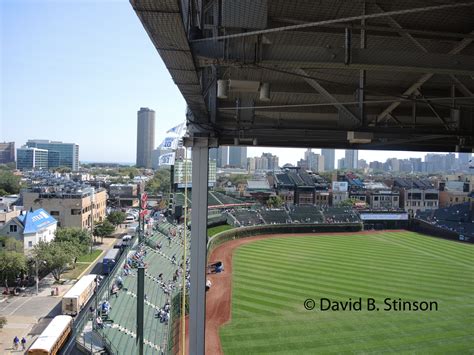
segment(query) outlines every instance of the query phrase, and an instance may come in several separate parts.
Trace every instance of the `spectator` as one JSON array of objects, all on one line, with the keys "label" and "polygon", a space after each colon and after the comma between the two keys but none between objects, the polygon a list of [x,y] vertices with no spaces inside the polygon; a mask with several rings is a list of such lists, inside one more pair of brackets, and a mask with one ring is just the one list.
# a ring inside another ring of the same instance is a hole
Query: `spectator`
[{"label": "spectator", "polygon": [[13,340],[13,349],[16,350],[18,349],[19,343],[20,341],[18,337],[16,335]]},{"label": "spectator", "polygon": [[96,322],[97,328],[102,329],[103,327],[103,321],[101,317],[99,315],[96,319]]}]

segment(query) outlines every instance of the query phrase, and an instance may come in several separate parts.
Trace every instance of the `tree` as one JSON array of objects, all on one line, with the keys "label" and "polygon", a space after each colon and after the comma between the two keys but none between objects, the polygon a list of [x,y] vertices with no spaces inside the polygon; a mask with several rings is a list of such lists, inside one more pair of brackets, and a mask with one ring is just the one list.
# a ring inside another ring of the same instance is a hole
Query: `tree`
[{"label": "tree", "polygon": [[72,172],[72,169],[70,167],[64,166],[60,166],[58,167],[53,169],[54,172],[58,172],[62,174],[64,173],[68,173]]},{"label": "tree", "polygon": [[118,211],[113,211],[107,216],[107,220],[112,224],[115,226],[117,226],[121,224],[125,221],[126,217],[126,215],[124,212]]},{"label": "tree", "polygon": [[154,174],[153,178],[146,182],[145,191],[152,195],[156,195],[164,192],[169,191],[170,185],[170,171],[167,169],[159,169]]},{"label": "tree", "polygon": [[90,231],[84,230],[77,228],[57,228],[56,235],[54,241],[57,243],[69,242],[70,243],[77,248],[77,256],[86,253],[91,244],[91,240]]},{"label": "tree", "polygon": [[278,196],[270,196],[267,202],[268,207],[273,208],[278,208],[282,206],[284,202],[282,198],[281,197],[277,195]]},{"label": "tree", "polygon": [[3,252],[4,251],[12,251],[20,253],[24,253],[23,252],[24,247],[22,242],[15,239],[11,237],[4,236],[0,236],[0,246]]},{"label": "tree", "polygon": [[115,230],[115,226],[108,221],[109,220],[105,220],[105,221],[101,223],[96,225],[94,229],[94,236],[101,237],[101,242],[103,242],[103,238],[106,236],[110,236]]},{"label": "tree", "polygon": [[0,329],[1,329],[7,324],[7,320],[6,317],[0,317]]},{"label": "tree", "polygon": [[21,252],[9,251],[2,251],[0,254],[0,271],[1,279],[5,281],[5,287],[8,287],[8,282],[16,279],[21,273],[27,270],[26,256]]},{"label": "tree", "polygon": [[34,256],[36,260],[44,261],[48,269],[52,274],[56,281],[60,282],[60,277],[66,270],[68,265],[73,259],[74,255],[72,255],[72,246],[69,242],[62,243],[52,241],[54,242],[41,242],[36,245],[34,249]]},{"label": "tree", "polygon": [[12,173],[11,171],[5,170],[1,170],[0,173],[0,190],[5,190],[3,191],[7,194],[15,194],[19,193],[20,189],[20,178]]}]

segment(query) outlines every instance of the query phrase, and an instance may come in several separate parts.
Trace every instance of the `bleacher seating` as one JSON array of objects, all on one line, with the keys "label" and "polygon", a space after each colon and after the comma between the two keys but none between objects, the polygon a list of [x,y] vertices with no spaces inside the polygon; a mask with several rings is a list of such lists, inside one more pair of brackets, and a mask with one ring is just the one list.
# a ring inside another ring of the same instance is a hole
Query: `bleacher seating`
[{"label": "bleacher seating", "polygon": [[434,211],[428,211],[421,213],[417,213],[417,217],[445,229],[456,232],[463,235],[474,236],[474,221],[470,216],[470,207],[468,203],[453,205],[446,208],[441,208]]},{"label": "bleacher seating", "polygon": [[249,226],[254,225],[263,224],[264,222],[262,218],[258,212],[253,210],[245,210],[241,209],[243,210],[236,210],[232,213],[235,218],[238,222],[240,227],[241,226]]},{"label": "bleacher seating", "polygon": [[323,208],[324,222],[329,223],[352,223],[360,221],[360,219],[357,213],[353,211],[350,207],[328,207],[324,209]]},{"label": "bleacher seating", "polygon": [[[183,244],[179,236],[172,237],[170,241],[167,236],[160,231],[156,231],[146,239],[146,243],[140,247],[143,257],[142,261],[146,264],[145,277],[145,294],[144,335],[145,341],[144,354],[167,353],[166,348],[170,323],[162,322],[154,316],[156,311],[170,301],[182,283],[181,276],[176,283],[172,292],[165,288],[171,281],[182,259],[183,251]],[[123,354],[133,354],[138,353],[136,342],[136,330],[135,317],[130,316],[136,312],[137,276],[136,269],[132,269],[129,275],[123,274],[123,264],[116,268],[117,272],[122,273],[123,287],[118,293],[116,297],[112,295],[108,297],[111,307],[110,312],[104,323],[104,327],[101,332],[115,348],[120,349]],[[167,231],[176,227],[170,223],[165,222],[157,229]],[[162,273],[164,283],[158,280],[158,275]],[[161,250],[156,249],[157,243],[161,243]],[[176,263],[172,262],[172,255],[176,256]],[[138,250],[130,251],[129,257]],[[115,280],[116,275],[112,275],[111,280]]]},{"label": "bleacher seating", "polygon": [[283,224],[288,223],[290,222],[290,218],[286,210],[282,209],[263,209],[259,211],[266,224]]},{"label": "bleacher seating", "polygon": [[290,214],[291,220],[295,223],[323,223],[323,216],[319,207],[311,206],[294,206],[290,208],[289,216]]}]

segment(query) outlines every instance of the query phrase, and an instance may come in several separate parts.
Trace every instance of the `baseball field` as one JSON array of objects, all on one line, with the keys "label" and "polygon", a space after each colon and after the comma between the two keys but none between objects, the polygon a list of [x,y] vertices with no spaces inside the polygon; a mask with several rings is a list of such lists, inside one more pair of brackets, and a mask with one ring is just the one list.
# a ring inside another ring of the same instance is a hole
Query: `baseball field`
[{"label": "baseball field", "polygon": [[[329,235],[273,237],[237,244],[233,250],[230,282],[232,286],[230,320],[219,328],[221,347],[224,354],[246,354],[279,353],[283,354],[334,353],[378,353],[385,352],[408,353],[474,353],[474,245],[433,238],[406,231],[395,232],[358,233],[343,235]],[[216,253],[225,257],[229,251],[224,244]],[[219,302],[226,297],[218,295]]]}]

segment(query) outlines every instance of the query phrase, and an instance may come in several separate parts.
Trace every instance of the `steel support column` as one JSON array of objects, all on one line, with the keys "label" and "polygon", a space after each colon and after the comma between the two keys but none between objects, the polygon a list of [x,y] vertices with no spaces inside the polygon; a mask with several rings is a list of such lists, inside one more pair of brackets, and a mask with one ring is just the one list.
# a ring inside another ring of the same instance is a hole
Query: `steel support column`
[{"label": "steel support column", "polygon": [[[365,109],[364,103],[365,99],[365,90],[366,74],[365,70],[360,70],[359,75],[359,93],[358,97],[359,101],[359,113],[362,126],[366,126]],[[360,39],[360,48],[365,50],[366,46],[366,30],[361,28]],[[362,5],[362,15],[366,15],[366,2],[364,1]],[[361,24],[362,28],[364,28],[366,24],[365,18],[361,20]]]},{"label": "steel support column", "polygon": [[191,246],[190,295],[189,340],[189,353],[195,355],[204,355],[205,351],[205,325],[206,303],[205,291],[206,275],[207,249],[207,195],[208,185],[209,145],[207,139],[193,141],[192,154],[192,214],[191,237]]}]

